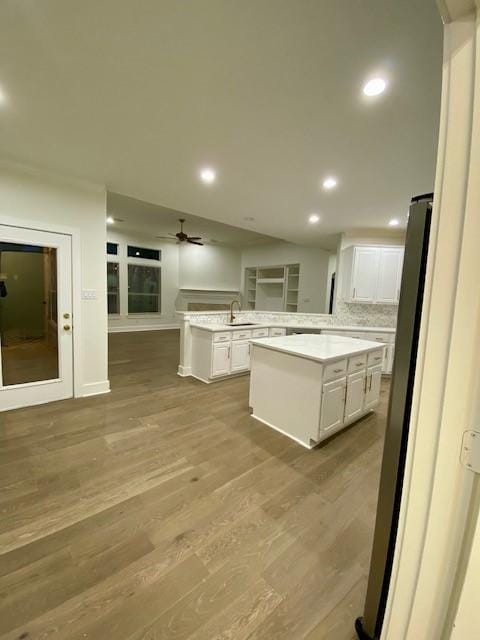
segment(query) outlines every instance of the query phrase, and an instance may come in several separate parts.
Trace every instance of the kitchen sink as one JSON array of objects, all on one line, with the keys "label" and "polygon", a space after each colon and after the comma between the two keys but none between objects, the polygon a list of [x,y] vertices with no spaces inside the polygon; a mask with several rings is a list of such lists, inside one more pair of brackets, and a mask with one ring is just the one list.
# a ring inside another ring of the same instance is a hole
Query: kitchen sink
[{"label": "kitchen sink", "polygon": [[225,323],[229,326],[236,326],[241,327],[250,326],[254,326],[258,323],[248,323],[250,322],[244,323],[238,323],[232,322],[234,323]]}]

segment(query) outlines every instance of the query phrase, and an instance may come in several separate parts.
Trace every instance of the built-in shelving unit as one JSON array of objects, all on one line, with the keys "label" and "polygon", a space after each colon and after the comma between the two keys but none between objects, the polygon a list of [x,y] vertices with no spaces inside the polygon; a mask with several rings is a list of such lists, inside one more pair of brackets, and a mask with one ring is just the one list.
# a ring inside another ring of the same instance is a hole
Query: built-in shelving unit
[{"label": "built-in shelving unit", "polygon": [[250,267],[245,269],[245,286],[244,303],[246,308],[251,310],[280,311],[288,311],[293,312],[298,310],[298,300],[300,269],[300,264],[281,265],[258,267]]}]

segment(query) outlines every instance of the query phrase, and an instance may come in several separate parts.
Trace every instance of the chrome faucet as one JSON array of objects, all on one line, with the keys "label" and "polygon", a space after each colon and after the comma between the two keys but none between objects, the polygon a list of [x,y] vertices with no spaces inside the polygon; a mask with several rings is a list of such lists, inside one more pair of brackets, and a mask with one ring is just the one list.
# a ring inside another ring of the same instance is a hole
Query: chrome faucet
[{"label": "chrome faucet", "polygon": [[235,317],[233,313],[233,307],[234,303],[237,303],[238,305],[238,311],[241,311],[241,307],[240,303],[237,299],[233,299],[230,305],[230,323],[233,323],[235,319]]}]

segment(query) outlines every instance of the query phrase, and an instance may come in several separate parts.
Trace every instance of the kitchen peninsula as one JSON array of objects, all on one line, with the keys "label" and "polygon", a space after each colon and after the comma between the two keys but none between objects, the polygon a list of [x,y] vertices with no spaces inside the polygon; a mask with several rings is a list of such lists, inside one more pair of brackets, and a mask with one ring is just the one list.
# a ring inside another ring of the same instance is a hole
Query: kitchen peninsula
[{"label": "kitchen peninsula", "polygon": [[343,336],[306,334],[281,337],[251,339],[250,405],[253,417],[307,447],[311,448],[371,411],[379,402],[383,354],[377,343]]}]

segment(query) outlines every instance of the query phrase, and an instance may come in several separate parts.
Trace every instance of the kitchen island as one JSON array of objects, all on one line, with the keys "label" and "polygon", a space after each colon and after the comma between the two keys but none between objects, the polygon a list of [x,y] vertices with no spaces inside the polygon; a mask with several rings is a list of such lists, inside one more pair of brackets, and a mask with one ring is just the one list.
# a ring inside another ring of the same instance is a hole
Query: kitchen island
[{"label": "kitchen island", "polygon": [[280,337],[251,339],[250,407],[253,417],[270,427],[288,436],[307,448],[311,448],[374,409],[379,402],[383,354],[377,343],[343,336],[305,334]]}]

